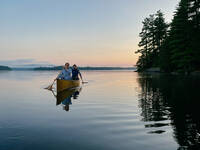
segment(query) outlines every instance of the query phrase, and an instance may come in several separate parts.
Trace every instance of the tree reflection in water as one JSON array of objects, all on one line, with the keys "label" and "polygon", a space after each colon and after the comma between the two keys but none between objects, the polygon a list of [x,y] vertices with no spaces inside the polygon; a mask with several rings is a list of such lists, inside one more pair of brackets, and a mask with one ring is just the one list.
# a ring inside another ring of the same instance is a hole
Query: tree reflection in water
[{"label": "tree reflection in water", "polygon": [[[146,122],[153,121],[155,122],[144,126],[148,128],[155,127],[161,127],[171,125],[173,129],[174,133],[174,137],[177,142],[180,146],[179,149],[200,149],[200,116],[199,118],[200,110],[200,76],[174,76],[170,75],[150,74],[139,74],[138,82],[141,88],[141,92],[139,96],[139,105],[141,108],[141,115],[143,118],[142,120]],[[162,130],[155,130],[148,133],[156,133],[160,134],[166,131]]]}]

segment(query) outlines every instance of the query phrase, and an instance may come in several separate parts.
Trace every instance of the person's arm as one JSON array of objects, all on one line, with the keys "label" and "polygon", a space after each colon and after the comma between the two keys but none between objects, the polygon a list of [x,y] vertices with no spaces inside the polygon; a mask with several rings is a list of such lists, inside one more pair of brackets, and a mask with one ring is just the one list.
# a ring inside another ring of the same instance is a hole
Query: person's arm
[{"label": "person's arm", "polygon": [[69,69],[70,73],[70,74],[72,78],[72,68]]},{"label": "person's arm", "polygon": [[63,77],[63,70],[61,71],[60,72],[56,78],[53,80],[56,80]]},{"label": "person's arm", "polygon": [[71,81],[72,79],[72,68],[69,68],[70,75]]},{"label": "person's arm", "polygon": [[78,73],[83,83],[83,79],[81,74],[79,70],[79,73]]}]

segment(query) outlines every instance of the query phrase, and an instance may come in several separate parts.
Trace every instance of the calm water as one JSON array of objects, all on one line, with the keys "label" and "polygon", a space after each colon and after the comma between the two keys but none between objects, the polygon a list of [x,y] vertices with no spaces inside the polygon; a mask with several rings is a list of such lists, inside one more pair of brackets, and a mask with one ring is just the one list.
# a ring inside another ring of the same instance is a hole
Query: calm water
[{"label": "calm water", "polygon": [[61,149],[112,150],[140,150],[155,150],[198,149],[200,144],[200,81],[200,77],[169,76],[156,74],[152,75],[146,75],[128,71],[91,71],[83,72],[83,76],[89,83],[84,85],[79,94],[64,102],[58,102],[52,92],[42,89],[49,84],[58,72],[51,72],[11,71],[9,72],[0,72],[0,146],[0,150],[32,150],[41,149],[56,150]]}]

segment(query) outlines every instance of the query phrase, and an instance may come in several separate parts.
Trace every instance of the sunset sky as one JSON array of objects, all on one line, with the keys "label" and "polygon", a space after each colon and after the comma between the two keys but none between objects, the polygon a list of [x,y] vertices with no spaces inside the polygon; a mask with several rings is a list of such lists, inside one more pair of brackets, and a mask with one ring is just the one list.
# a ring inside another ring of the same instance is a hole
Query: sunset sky
[{"label": "sunset sky", "polygon": [[75,63],[81,66],[131,66],[135,65],[138,56],[133,53],[138,47],[139,38],[138,35],[142,27],[142,21],[144,18],[160,9],[164,12],[166,20],[169,22],[172,18],[174,12],[179,0],[8,0],[0,0],[0,63],[18,60],[32,60],[32,63],[43,62],[47,62],[51,64],[60,65],[67,61],[71,63]]}]

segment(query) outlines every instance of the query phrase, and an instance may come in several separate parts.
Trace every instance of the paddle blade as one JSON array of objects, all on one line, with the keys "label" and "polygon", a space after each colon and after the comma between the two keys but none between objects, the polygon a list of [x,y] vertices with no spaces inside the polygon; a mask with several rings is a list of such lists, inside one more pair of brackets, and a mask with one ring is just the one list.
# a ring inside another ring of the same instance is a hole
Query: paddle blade
[{"label": "paddle blade", "polygon": [[53,85],[56,80],[54,80],[52,84],[45,88],[43,89],[52,90],[53,89]]},{"label": "paddle blade", "polygon": [[53,85],[50,85],[47,87],[43,89],[52,90]]}]

